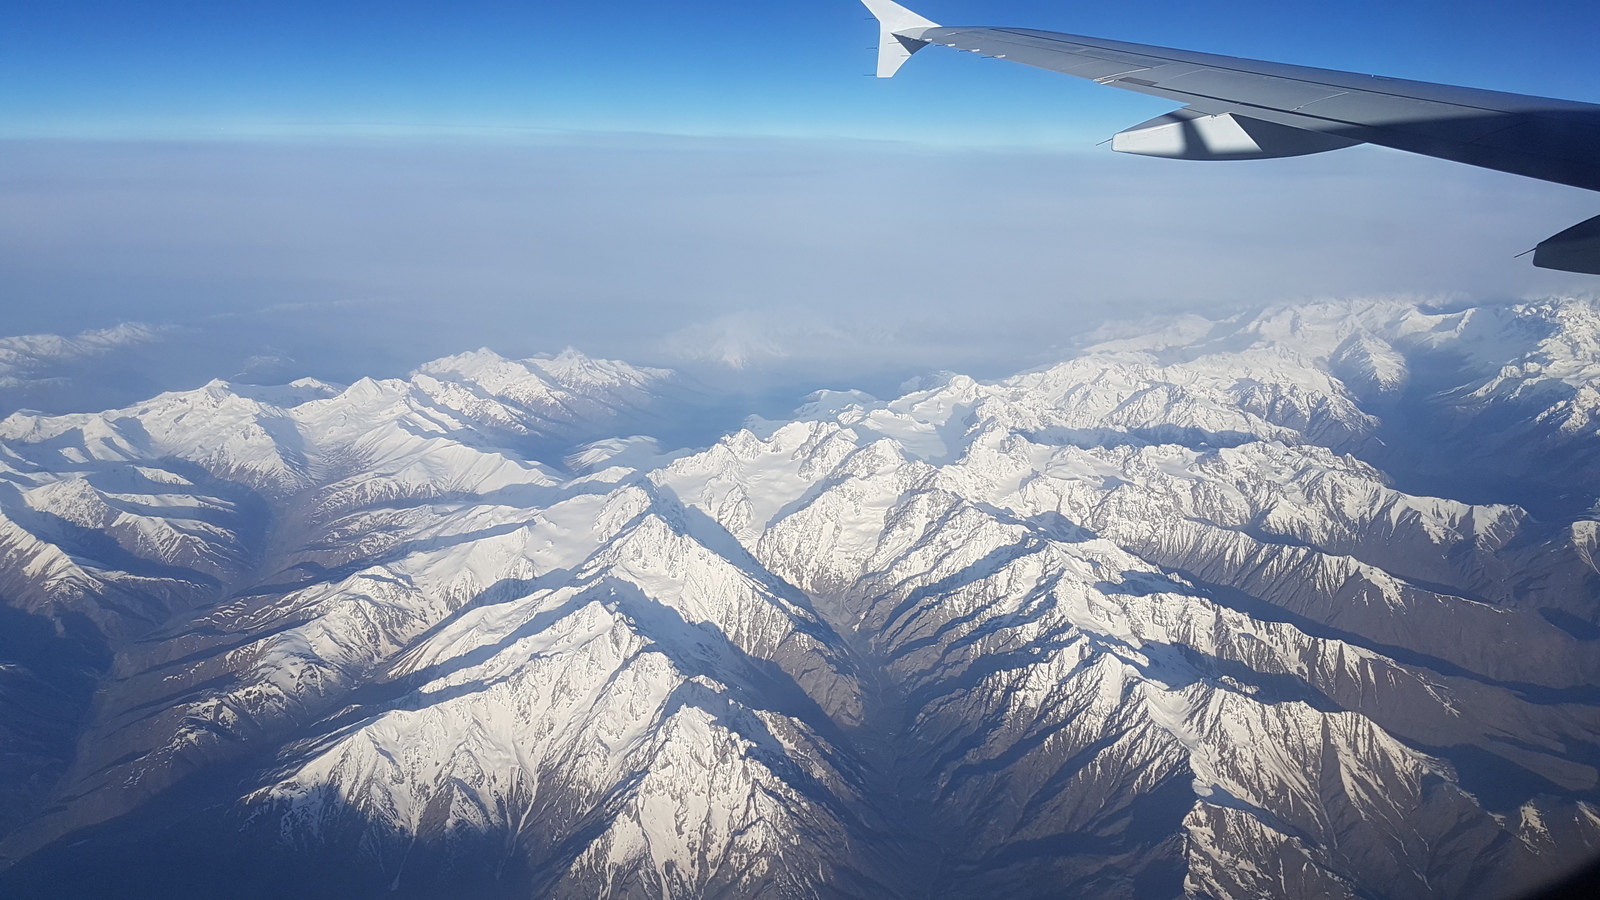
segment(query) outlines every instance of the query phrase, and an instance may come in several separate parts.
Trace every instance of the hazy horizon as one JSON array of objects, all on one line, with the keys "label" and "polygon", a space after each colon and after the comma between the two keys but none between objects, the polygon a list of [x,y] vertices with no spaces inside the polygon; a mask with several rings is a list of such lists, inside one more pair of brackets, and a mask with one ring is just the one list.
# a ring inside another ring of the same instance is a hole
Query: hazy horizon
[{"label": "hazy horizon", "polygon": [[[684,370],[730,392],[853,387],[881,391],[910,376],[945,369],[992,378],[1058,358],[1078,335],[1108,320],[1174,312],[1240,310],[1305,299],[1398,295],[1477,303],[1591,291],[1586,277],[1537,269],[1511,257],[1522,242],[1591,214],[1584,192],[1373,148],[1254,164],[1189,164],[1081,150],[934,148],[905,143],[781,138],[676,138],[636,134],[512,139],[261,141],[12,141],[0,146],[0,275],[11,301],[0,333],[72,335],[135,322],[154,330],[125,352],[99,355],[83,375],[114,379],[52,392],[61,408],[92,408],[220,378],[260,382],[397,376],[430,359],[485,346],[513,358],[574,347],[588,354]],[[73,357],[37,377],[71,378]]]}]

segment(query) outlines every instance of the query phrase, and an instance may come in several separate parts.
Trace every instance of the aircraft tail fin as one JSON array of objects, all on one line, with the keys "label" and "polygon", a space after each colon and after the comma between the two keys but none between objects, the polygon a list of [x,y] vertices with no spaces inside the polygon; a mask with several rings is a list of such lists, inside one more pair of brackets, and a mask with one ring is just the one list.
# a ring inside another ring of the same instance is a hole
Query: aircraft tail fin
[{"label": "aircraft tail fin", "polygon": [[880,78],[892,77],[911,55],[927,44],[919,38],[925,29],[940,27],[935,23],[890,0],[861,0],[880,23],[880,40],[876,75]]}]

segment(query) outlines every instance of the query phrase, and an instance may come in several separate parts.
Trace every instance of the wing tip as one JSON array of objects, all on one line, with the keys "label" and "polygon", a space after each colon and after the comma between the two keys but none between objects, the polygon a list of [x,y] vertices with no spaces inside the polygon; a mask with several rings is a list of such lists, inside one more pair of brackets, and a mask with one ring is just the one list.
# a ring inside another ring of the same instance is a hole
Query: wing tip
[{"label": "wing tip", "polygon": [[891,78],[913,53],[925,46],[925,42],[918,38],[924,29],[940,27],[936,23],[890,0],[861,0],[866,7],[880,23],[880,41],[876,74],[878,78]]},{"label": "wing tip", "polygon": [[916,28],[940,27],[936,23],[890,0],[862,0],[863,3],[880,23],[885,31],[892,34]]}]

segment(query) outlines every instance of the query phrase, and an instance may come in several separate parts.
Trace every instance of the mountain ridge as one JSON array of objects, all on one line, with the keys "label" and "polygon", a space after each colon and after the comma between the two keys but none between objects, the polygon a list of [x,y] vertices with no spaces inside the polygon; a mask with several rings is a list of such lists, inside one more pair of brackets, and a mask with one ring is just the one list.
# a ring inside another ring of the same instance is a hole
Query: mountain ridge
[{"label": "mountain ridge", "polygon": [[[1600,313],[1591,301],[1563,300],[1439,313],[1402,301],[1303,304],[1230,319],[1104,331],[1070,359],[1001,380],[927,377],[888,401],[858,392],[817,392],[787,421],[755,418],[705,448],[674,448],[644,429],[688,408],[672,373],[566,353],[516,362],[482,350],[429,363],[404,380],[235,388],[221,381],[99,414],[0,419],[0,599],[109,658],[86,685],[31,665],[0,667],[0,696],[38,697],[40,679],[67,684],[82,714],[68,747],[61,723],[12,715],[0,733],[48,778],[3,801],[0,886],[33,897],[51,883],[92,894],[95,854],[132,862],[120,895],[214,891],[236,871],[257,871],[264,897],[313,872],[332,877],[328,896],[1053,896],[1074,891],[1114,897],[1503,897],[1600,852],[1600,604],[1593,485]],[[1387,472],[1409,468],[1490,479],[1494,504],[1410,493]],[[142,830],[217,850],[173,875],[138,857],[172,855]]]}]

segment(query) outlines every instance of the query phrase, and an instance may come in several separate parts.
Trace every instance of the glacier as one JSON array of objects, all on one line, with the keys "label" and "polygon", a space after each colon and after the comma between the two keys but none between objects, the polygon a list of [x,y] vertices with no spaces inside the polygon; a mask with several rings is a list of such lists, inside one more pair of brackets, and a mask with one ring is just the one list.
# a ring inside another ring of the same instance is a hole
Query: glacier
[{"label": "glacier", "polygon": [[1509,898],[1600,857],[1600,305],[1588,299],[1448,309],[1399,300],[1304,302],[1241,315],[1105,325],[1061,362],[994,381],[925,375],[888,400],[853,391],[817,391],[787,418],[752,417],[708,444],[685,440],[685,422],[712,400],[673,372],[566,353],[516,361],[482,350],[425,364],[405,379],[256,386],[218,382],[96,414],[11,413],[0,427],[0,894],[19,897],[706,897]]}]

